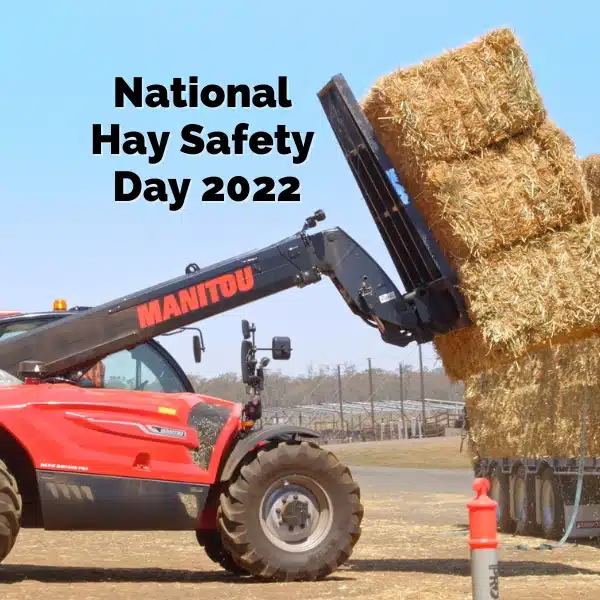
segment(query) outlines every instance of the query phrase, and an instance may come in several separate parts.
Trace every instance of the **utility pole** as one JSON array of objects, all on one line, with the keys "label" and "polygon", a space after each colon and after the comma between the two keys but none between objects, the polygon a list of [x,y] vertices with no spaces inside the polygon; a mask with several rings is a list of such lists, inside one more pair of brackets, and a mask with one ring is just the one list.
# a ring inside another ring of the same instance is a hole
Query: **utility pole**
[{"label": "utility pole", "polygon": [[403,370],[403,366],[401,362],[399,365],[400,388],[401,415],[402,423],[404,427],[405,416],[404,411],[404,391]]},{"label": "utility pole", "polygon": [[425,424],[426,415],[425,402],[424,376],[423,368],[422,353],[422,348],[420,343],[418,347],[419,349],[419,355],[420,377],[420,386],[422,409],[422,428]]},{"label": "utility pole", "polygon": [[372,371],[371,358],[368,358],[368,364],[369,386],[370,398],[371,414],[374,439],[375,437],[375,429],[376,425],[375,421],[374,404],[374,400],[373,396],[374,396],[373,386]]},{"label": "utility pole", "polygon": [[341,372],[341,368],[339,364],[337,367],[338,386],[339,406],[340,412],[341,430],[343,434],[345,431],[343,411],[343,404],[342,387]]}]

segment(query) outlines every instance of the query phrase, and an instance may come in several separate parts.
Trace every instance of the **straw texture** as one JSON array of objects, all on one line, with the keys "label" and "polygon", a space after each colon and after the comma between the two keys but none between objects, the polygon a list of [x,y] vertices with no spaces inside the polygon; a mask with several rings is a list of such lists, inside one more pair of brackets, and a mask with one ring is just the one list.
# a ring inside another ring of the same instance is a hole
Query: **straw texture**
[{"label": "straw texture", "polygon": [[549,232],[590,218],[592,213],[591,197],[582,180],[583,171],[571,139],[550,121],[546,121],[535,131],[517,136],[456,161],[434,163],[422,173],[422,177],[412,179],[412,190],[408,190],[440,246],[455,268],[469,259],[484,257]]},{"label": "straw texture", "polygon": [[494,371],[471,377],[466,381],[465,400],[469,417],[471,442],[480,457],[570,458],[579,456],[582,427],[582,408],[585,397],[585,384],[588,384],[588,405],[587,456],[600,456],[600,338],[593,338],[588,340],[571,342],[552,349],[545,349]]},{"label": "straw texture", "polygon": [[596,215],[600,214],[600,154],[593,154],[586,157],[582,160],[582,167],[586,183],[591,195],[592,207],[593,213]]},{"label": "straw texture", "polygon": [[461,380],[468,376],[520,358],[524,354],[552,345],[593,336],[600,330],[600,218],[595,217],[589,221],[530,241],[484,259],[466,264],[460,269],[461,289],[465,296],[474,326],[435,338],[434,344],[449,377],[455,380]]},{"label": "straw texture", "polygon": [[453,159],[522,132],[541,123],[547,116],[525,53],[510,28],[493,31],[471,43],[409,68],[398,70],[377,80],[362,103],[363,110],[386,148],[399,171],[405,171],[406,161],[418,166],[431,160]]}]

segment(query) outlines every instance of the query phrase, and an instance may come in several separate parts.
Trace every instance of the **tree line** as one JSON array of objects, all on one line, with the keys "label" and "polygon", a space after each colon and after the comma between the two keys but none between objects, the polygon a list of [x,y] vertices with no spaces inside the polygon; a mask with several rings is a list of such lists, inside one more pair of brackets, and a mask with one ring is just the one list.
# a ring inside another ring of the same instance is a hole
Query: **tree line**
[{"label": "tree line", "polygon": [[[322,365],[317,367],[309,367],[304,374],[297,376],[284,375],[281,371],[267,369],[263,399],[263,407],[286,407],[339,401],[338,394],[339,386],[337,365]],[[405,400],[417,400],[421,398],[419,370],[409,365],[402,365],[402,379],[400,375],[400,368],[394,372],[376,367],[371,368],[371,376],[374,402],[400,399],[402,387]],[[238,402],[247,402],[247,396],[239,373],[228,372],[215,377],[208,378],[200,375],[188,375],[196,391],[208,395]],[[370,400],[370,388],[369,369],[359,369],[353,364],[340,365],[341,392],[343,402],[362,402]],[[425,397],[444,400],[462,400],[463,384],[453,384],[448,378],[442,368],[425,368],[423,373]]]}]

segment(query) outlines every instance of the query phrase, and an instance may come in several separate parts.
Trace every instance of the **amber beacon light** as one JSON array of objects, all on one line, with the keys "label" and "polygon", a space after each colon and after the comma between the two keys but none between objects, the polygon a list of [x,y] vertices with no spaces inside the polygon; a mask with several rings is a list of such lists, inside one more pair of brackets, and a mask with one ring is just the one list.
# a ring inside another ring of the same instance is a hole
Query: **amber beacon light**
[{"label": "amber beacon light", "polygon": [[55,299],[53,305],[53,310],[56,311],[66,311],[67,309],[67,304],[66,300],[62,299]]}]

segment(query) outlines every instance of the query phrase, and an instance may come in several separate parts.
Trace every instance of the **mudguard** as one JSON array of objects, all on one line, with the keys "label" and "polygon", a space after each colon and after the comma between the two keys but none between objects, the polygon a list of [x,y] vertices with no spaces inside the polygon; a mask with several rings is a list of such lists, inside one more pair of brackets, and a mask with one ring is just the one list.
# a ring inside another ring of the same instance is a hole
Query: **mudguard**
[{"label": "mudguard", "polygon": [[307,428],[287,425],[275,425],[258,430],[241,439],[236,443],[235,447],[227,459],[219,477],[219,481],[228,481],[234,473],[237,467],[246,455],[262,442],[278,440],[285,440],[297,438],[311,438],[313,439],[321,437],[318,433]]}]

